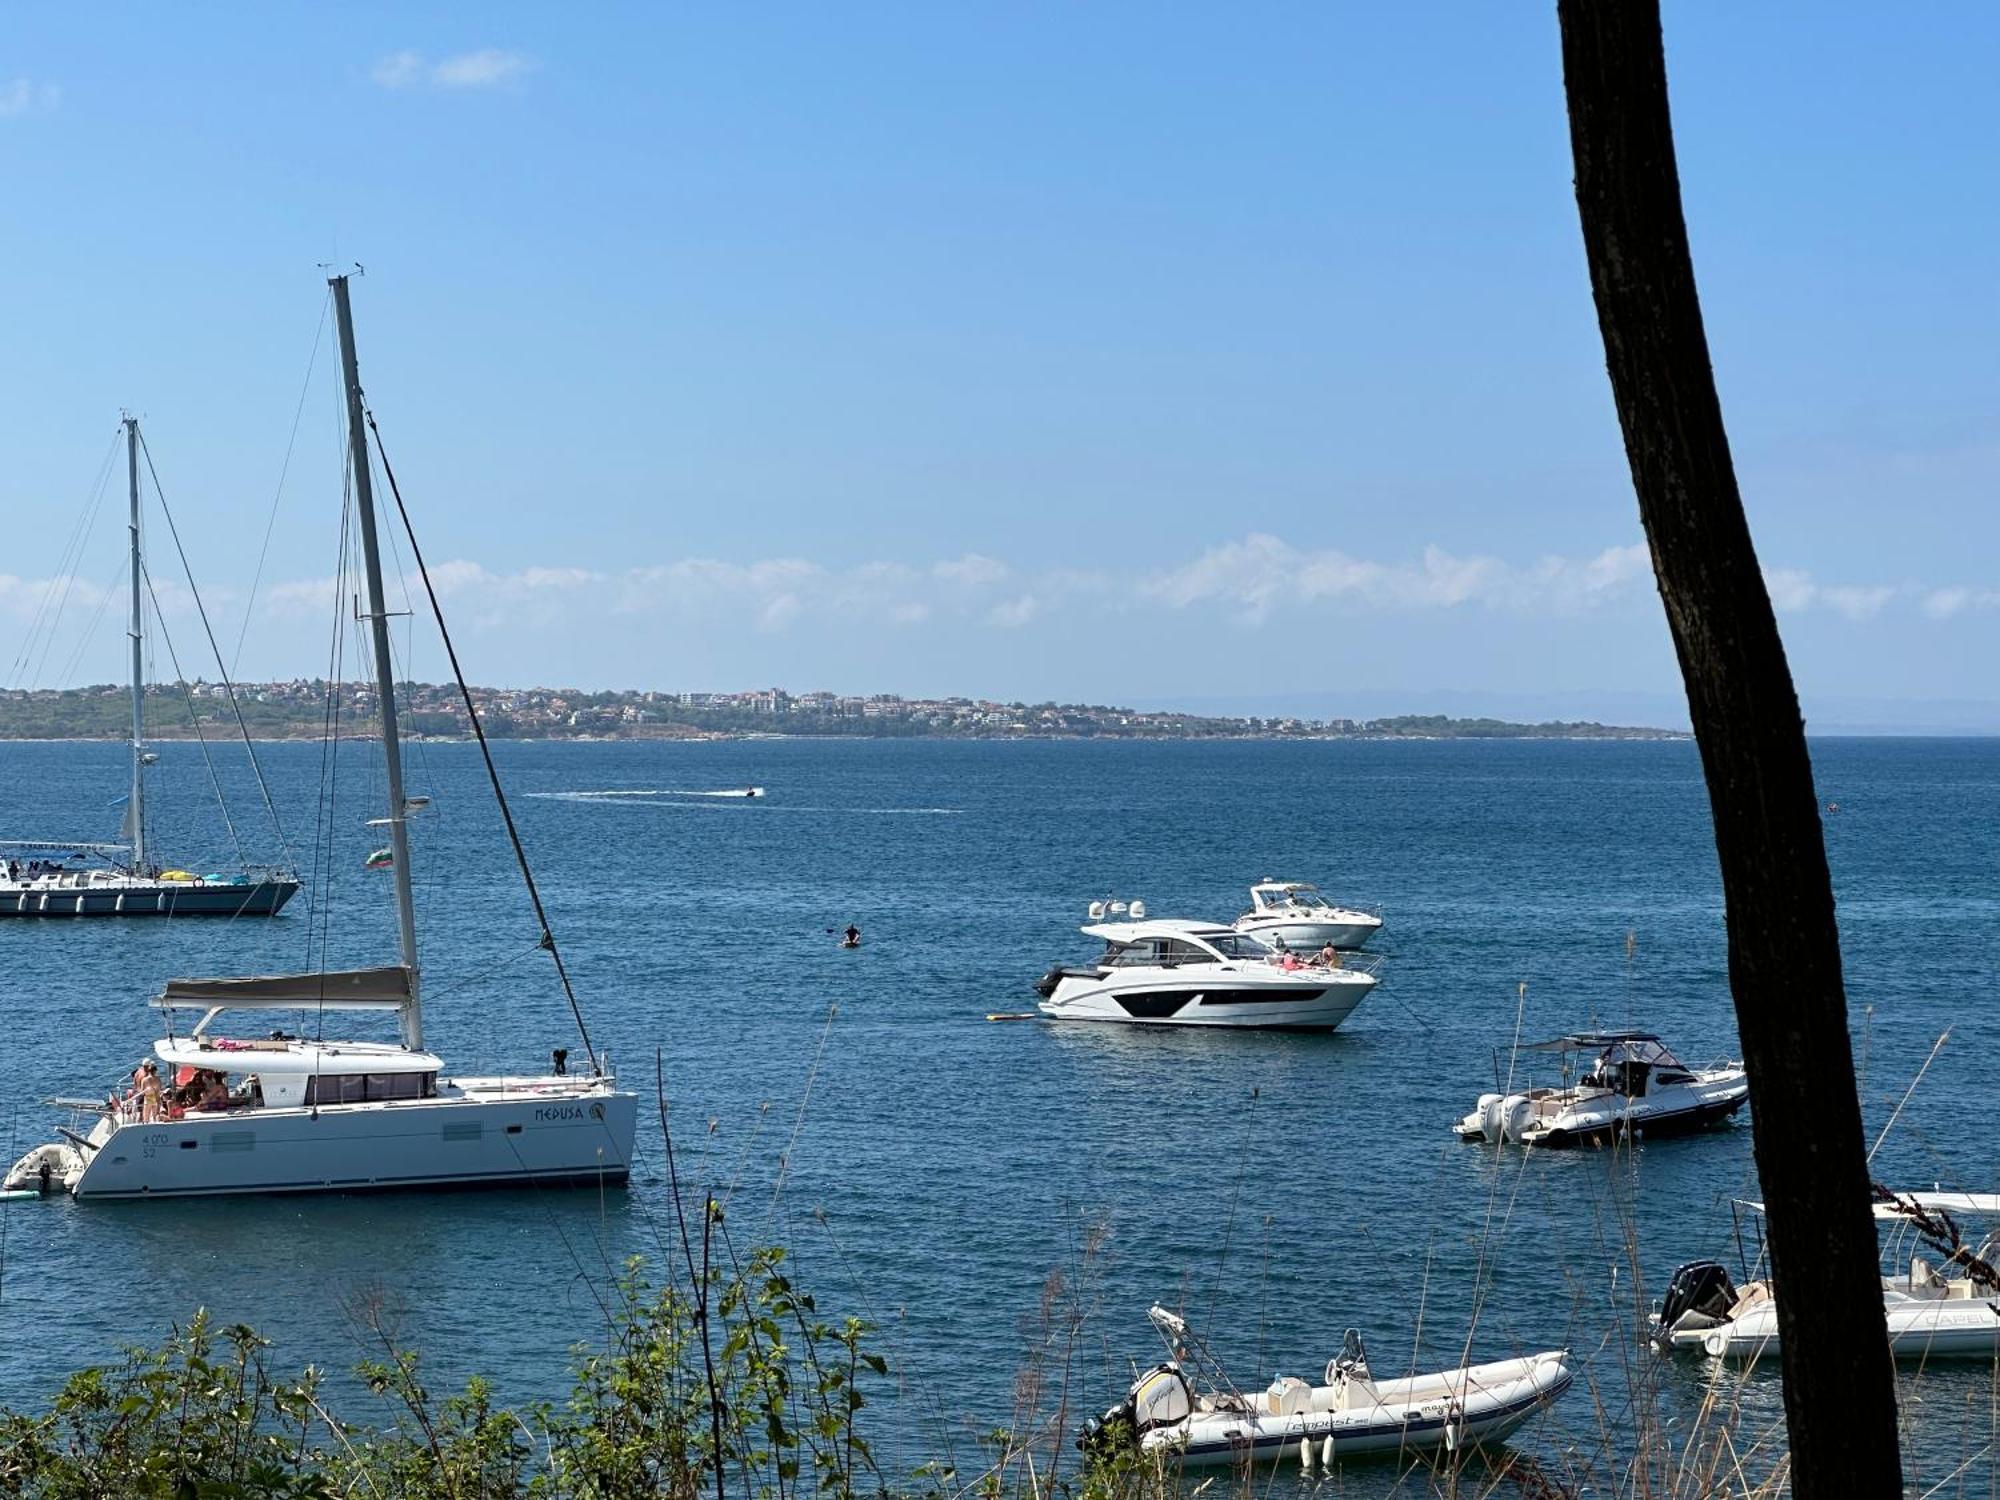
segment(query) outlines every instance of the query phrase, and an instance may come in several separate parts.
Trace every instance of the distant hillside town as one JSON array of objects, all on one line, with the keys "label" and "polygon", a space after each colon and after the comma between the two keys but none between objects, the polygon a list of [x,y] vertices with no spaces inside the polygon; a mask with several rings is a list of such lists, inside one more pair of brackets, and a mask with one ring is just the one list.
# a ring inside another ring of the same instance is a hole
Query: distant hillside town
[{"label": "distant hillside town", "polygon": [[[934,699],[769,689],[738,692],[595,692],[550,688],[473,688],[472,695],[487,733],[493,737],[551,739],[711,739],[758,735],[859,737],[1213,739],[1240,738],[1484,738],[1679,739],[1684,733],[1574,721],[1527,724],[1430,716],[1382,718],[1222,717],[1098,705],[1008,702],[960,697]],[[203,733],[235,734],[237,711],[253,737],[318,738],[329,723],[355,733],[374,723],[375,691],[367,685],[298,679],[236,685],[235,713],[221,683],[155,684],[147,687],[147,733],[161,739],[192,737],[197,722]],[[0,689],[0,738],[125,738],[130,730],[129,689],[103,684],[79,689]],[[453,685],[399,684],[401,724],[409,734],[449,739],[471,734],[463,703]]]}]

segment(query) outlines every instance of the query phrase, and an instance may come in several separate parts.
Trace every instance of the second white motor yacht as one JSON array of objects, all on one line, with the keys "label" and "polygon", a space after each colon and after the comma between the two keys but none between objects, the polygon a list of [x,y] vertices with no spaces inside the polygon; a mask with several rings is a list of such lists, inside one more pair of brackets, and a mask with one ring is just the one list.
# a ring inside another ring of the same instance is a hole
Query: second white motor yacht
[{"label": "second white motor yacht", "polygon": [[[1741,1062],[1695,1070],[1682,1065],[1654,1034],[1643,1032],[1578,1033],[1521,1047],[1522,1052],[1560,1056],[1562,1084],[1484,1094],[1453,1129],[1462,1140],[1541,1146],[1601,1144],[1629,1136],[1663,1135],[1694,1130],[1726,1121],[1747,1103],[1749,1084]],[[1580,1075],[1572,1076],[1573,1062],[1580,1056],[1594,1059]]]},{"label": "second white motor yacht", "polygon": [[1341,1024],[1377,982],[1372,973],[1347,963],[1322,964],[1279,953],[1251,936],[1217,924],[1181,920],[1145,919],[1086,924],[1081,931],[1106,943],[1101,959],[1088,966],[1053,968],[1036,983],[1042,1013],[1054,1019],[1156,1025],[1331,1031]]},{"label": "second white motor yacht", "polygon": [[1251,908],[1235,920],[1235,928],[1274,946],[1308,953],[1329,944],[1338,949],[1357,949],[1365,945],[1383,925],[1380,917],[1370,912],[1336,905],[1326,899],[1312,883],[1266,879],[1250,887]]}]

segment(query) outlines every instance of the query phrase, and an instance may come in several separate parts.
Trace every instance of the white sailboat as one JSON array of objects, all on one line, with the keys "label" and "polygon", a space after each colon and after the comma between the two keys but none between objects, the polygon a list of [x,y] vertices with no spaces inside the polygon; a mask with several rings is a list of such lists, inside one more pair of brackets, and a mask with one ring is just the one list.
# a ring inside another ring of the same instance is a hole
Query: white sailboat
[{"label": "white sailboat", "polygon": [[201,874],[162,865],[146,845],[145,773],[158,757],[146,748],[143,703],[144,646],[138,420],[129,415],[123,418],[129,485],[129,536],[131,683],[130,781],[119,844],[37,840],[0,840],[0,916],[220,916],[275,915],[300,888],[295,874],[285,869],[247,866],[237,872]]},{"label": "white sailboat", "polygon": [[[360,526],[380,716],[401,963],[358,970],[170,982],[158,999],[169,1025],[131,1096],[106,1102],[70,1101],[96,1114],[88,1130],[66,1130],[16,1163],[3,1185],[8,1190],[66,1191],[83,1200],[458,1186],[625,1182],[629,1173],[636,1126],[636,1096],[618,1088],[607,1059],[583,1038],[589,1074],[556,1073],[540,1076],[459,1076],[425,1046],[407,819],[417,800],[404,795],[390,642],[346,276],[330,278],[342,347],[354,495]],[[271,1011],[308,1011],[323,1017],[392,1010],[399,1018],[399,1042],[329,1040],[268,1030]],[[200,1101],[176,1106],[164,1097],[168,1085],[201,1087]],[[198,1010],[191,1029],[176,1031],[174,1017]],[[229,1018],[258,1017],[232,1036]],[[541,944],[556,954],[546,919]]]}]

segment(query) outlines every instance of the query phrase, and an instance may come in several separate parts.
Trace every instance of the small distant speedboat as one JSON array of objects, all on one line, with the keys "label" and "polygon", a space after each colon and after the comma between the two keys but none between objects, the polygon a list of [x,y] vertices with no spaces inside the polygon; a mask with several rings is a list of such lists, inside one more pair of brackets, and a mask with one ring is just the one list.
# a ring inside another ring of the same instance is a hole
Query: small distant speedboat
[{"label": "small distant speedboat", "polygon": [[1106,1450],[1121,1442],[1191,1467],[1295,1458],[1307,1469],[1353,1457],[1441,1450],[1452,1452],[1503,1441],[1569,1387],[1574,1377],[1564,1350],[1380,1382],[1372,1377],[1358,1331],[1348,1329],[1340,1353],[1326,1367],[1321,1385],[1282,1375],[1260,1393],[1240,1393],[1179,1316],[1155,1305],[1148,1314],[1175,1357],[1142,1373],[1122,1400],[1086,1426],[1078,1446],[1088,1452]]},{"label": "small distant speedboat", "polygon": [[[1624,1137],[1696,1130],[1728,1119],[1748,1101],[1748,1077],[1740,1062],[1700,1070],[1684,1067],[1654,1034],[1642,1032],[1578,1033],[1526,1046],[1521,1051],[1562,1056],[1562,1085],[1480,1095],[1476,1108],[1453,1126],[1461,1140],[1553,1147],[1603,1143]],[[1594,1059],[1571,1083],[1572,1060],[1582,1055]]]},{"label": "small distant speedboat", "polygon": [[[1133,902],[1124,921],[1094,921],[1080,931],[1105,943],[1103,955],[1092,965],[1052,968],[1035,984],[1042,1014],[1056,1020],[1201,1027],[1330,1031],[1339,1026],[1377,983],[1371,971],[1343,964],[1309,963],[1269,948],[1252,936],[1212,923],[1146,918],[1143,902]],[[1092,903],[1092,917],[1109,914],[1104,903]]]},{"label": "small distant speedboat", "polygon": [[[1936,1192],[1880,1193],[1873,1209],[1877,1223],[1890,1226],[1883,1257],[1893,1272],[1880,1278],[1891,1353],[1897,1359],[1993,1359],[2000,1354],[2000,1233],[1989,1233],[1974,1252],[1962,1248],[1953,1215],[2000,1220],[2000,1195]],[[1748,1359],[1778,1348],[1778,1323],[1772,1280],[1750,1279],[1738,1288],[1721,1262],[1699,1260],[1677,1268],[1652,1319],[1652,1343],[1665,1352],[1696,1350],[1720,1359]],[[1923,1255],[1926,1244],[1941,1258],[1942,1268]],[[1740,1205],[1761,1213],[1760,1203]]]},{"label": "small distant speedboat", "polygon": [[1365,945],[1382,926],[1382,918],[1371,912],[1332,904],[1311,883],[1267,880],[1250,887],[1251,908],[1233,922],[1237,931],[1248,933],[1275,947],[1300,951],[1316,950],[1330,944],[1337,949],[1357,949]]}]

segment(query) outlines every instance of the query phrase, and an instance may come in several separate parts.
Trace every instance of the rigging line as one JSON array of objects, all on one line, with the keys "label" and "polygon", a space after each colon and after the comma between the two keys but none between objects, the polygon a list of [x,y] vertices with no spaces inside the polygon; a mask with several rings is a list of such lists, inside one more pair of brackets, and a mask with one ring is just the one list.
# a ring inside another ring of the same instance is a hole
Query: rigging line
[{"label": "rigging line", "polygon": [[229,811],[222,785],[196,710],[190,689],[180,666],[148,568],[142,565],[141,571],[159,629],[159,635],[166,643],[177,683],[181,689],[191,724],[200,747],[227,831],[236,850],[239,863],[247,868],[248,860]]},{"label": "rigging line", "polygon": [[323,340],[332,293],[330,289],[323,299],[313,345],[298,401],[267,523],[251,588],[246,602],[238,639],[231,660],[232,669],[238,665],[254,607],[290,465],[310,388],[318,352]]},{"label": "rigging line", "polygon": [[1922,1080],[1929,1067],[1949,1038],[1952,1028],[1947,1027],[1937,1040],[1903,1096],[1870,1149],[1866,1161],[1871,1163]]},{"label": "rigging line", "polygon": [[[81,561],[106,492],[123,424],[112,436],[88,499],[67,537],[54,574],[42,594],[21,651],[14,665],[14,685],[20,685],[22,671],[40,643],[40,658],[35,664],[29,686],[38,682],[76,578],[76,569]],[[54,615],[48,614],[51,603],[55,604]],[[47,635],[42,634],[44,619],[47,623]]]},{"label": "rigging line", "polygon": [[559,951],[510,808],[501,785],[480,716],[470,694],[397,482],[372,411],[363,405],[363,416],[373,437],[416,564],[472,728],[540,928],[540,943],[549,950],[579,1031],[594,1076],[600,1072],[599,1066],[568,971]]},{"label": "rigging line", "polygon": [[[194,580],[175,522],[161,486],[144,435],[139,432],[139,445],[162,512],[166,519],[207,639],[261,795],[288,866],[295,864],[290,845],[259,763],[229,672],[224,662],[197,585]],[[164,634],[164,616],[160,618]],[[239,859],[243,857],[239,844]]]}]

